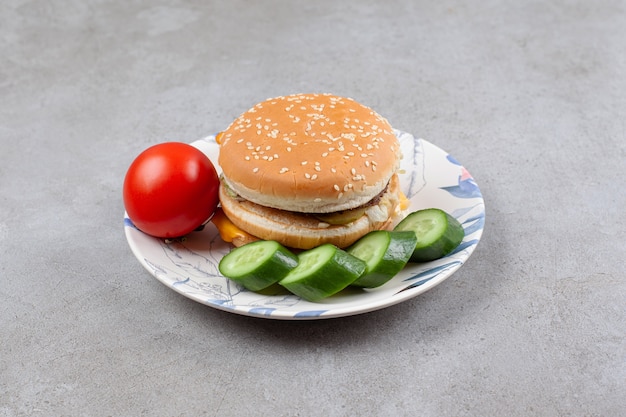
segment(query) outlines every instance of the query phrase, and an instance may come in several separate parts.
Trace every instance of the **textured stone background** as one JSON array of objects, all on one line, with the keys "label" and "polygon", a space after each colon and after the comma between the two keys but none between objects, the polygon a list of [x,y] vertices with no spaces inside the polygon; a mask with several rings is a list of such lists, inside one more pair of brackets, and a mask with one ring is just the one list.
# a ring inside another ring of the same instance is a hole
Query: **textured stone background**
[{"label": "textured stone background", "polygon": [[[617,0],[499,1],[227,1],[5,1],[0,4],[0,416],[415,416],[617,416],[626,414],[626,189],[626,3]],[[360,316],[312,322],[280,322],[233,315],[190,301],[160,284],[141,267],[128,248],[123,234],[121,184],[131,160],[148,145],[167,140],[191,141],[222,129],[241,112],[266,97],[304,91],[329,92],[353,97],[386,116],[395,127],[412,132],[450,152],[470,170],[483,191],[488,215],[483,239],[469,262],[441,286],[400,305]]]}]

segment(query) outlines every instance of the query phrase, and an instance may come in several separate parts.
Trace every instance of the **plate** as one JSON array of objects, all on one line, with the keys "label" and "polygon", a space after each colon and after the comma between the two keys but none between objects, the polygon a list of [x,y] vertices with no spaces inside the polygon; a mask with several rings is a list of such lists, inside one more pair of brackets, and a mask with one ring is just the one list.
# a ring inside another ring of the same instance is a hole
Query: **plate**
[{"label": "plate", "polygon": [[[418,139],[406,132],[395,130],[401,144],[403,156],[401,164],[400,179],[402,190],[410,201],[409,211],[433,207],[447,211],[461,222],[465,231],[465,238],[455,251],[442,259],[425,263],[411,263],[392,279],[381,287],[367,290],[349,288],[318,303],[309,302],[287,292],[278,285],[262,292],[251,292],[221,275],[218,269],[219,260],[233,247],[221,240],[215,227],[210,223],[201,231],[194,232],[181,239],[168,240],[151,237],[136,229],[128,217],[124,217],[125,234],[130,248],[139,261],[157,280],[186,297],[214,308],[238,314],[270,319],[307,320],[331,318],[359,314],[384,308],[410,299],[431,289],[449,277],[467,261],[479,242],[483,231],[485,216],[484,202],[478,186],[468,171],[451,155],[424,139]],[[191,143],[203,152],[217,165],[219,148],[213,135]]]}]

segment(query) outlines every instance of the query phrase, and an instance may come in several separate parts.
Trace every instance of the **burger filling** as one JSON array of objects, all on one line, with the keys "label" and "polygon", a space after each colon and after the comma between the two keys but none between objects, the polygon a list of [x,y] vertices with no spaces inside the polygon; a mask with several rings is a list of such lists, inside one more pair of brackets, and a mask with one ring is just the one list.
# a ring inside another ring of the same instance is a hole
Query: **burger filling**
[{"label": "burger filling", "polygon": [[[326,213],[299,213],[297,214],[313,217],[321,221],[320,227],[332,225],[345,225],[353,222],[366,215],[372,220],[376,222],[383,222],[390,217],[390,209],[392,209],[398,204],[394,197],[388,194],[389,182],[382,191],[373,198],[363,205],[355,208],[336,212]],[[222,180],[222,184],[230,197],[238,201],[247,201],[239,195]]]}]

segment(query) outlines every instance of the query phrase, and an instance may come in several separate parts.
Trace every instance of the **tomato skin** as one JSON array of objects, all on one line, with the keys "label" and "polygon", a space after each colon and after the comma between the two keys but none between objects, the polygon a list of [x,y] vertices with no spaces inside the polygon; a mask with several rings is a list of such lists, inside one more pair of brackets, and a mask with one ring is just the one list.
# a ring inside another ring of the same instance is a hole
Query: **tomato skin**
[{"label": "tomato skin", "polygon": [[213,215],[219,202],[218,192],[219,180],[215,167],[206,155],[196,148],[186,143],[174,142],[166,142],[147,148],[132,162],[126,174],[123,187],[123,199],[127,214],[136,227],[145,233],[156,237],[171,238],[183,236],[198,228]]}]

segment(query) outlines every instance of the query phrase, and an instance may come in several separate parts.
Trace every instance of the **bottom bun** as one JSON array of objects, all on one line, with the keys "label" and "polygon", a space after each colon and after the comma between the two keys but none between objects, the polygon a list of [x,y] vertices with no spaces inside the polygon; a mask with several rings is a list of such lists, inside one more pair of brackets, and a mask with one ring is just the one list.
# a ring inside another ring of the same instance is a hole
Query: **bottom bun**
[{"label": "bottom bun", "polygon": [[350,223],[338,225],[326,223],[309,214],[280,210],[259,205],[246,200],[231,196],[224,186],[220,187],[219,195],[222,209],[231,222],[244,231],[263,240],[274,240],[288,247],[302,249],[309,249],[325,243],[330,243],[342,248],[347,247],[369,232],[375,230],[387,230],[393,228],[400,216],[399,193],[399,181],[397,175],[393,175],[387,189],[376,204],[368,207],[363,215]]}]

